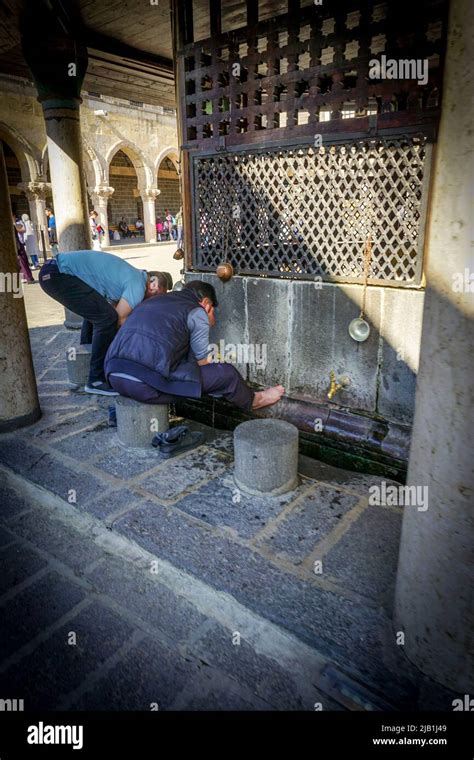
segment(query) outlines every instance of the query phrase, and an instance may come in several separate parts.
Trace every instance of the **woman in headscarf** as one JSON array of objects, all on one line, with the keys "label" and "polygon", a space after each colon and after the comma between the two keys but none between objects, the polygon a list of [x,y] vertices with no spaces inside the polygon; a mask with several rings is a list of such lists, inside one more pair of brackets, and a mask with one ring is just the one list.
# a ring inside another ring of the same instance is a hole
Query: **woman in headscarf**
[{"label": "woman in headscarf", "polygon": [[21,217],[25,228],[24,237],[24,241],[26,252],[30,259],[34,269],[39,269],[39,258],[38,260],[39,253],[37,241],[33,223],[32,223],[28,214],[24,213]]},{"label": "woman in headscarf", "polygon": [[25,247],[24,241],[24,237],[26,229],[24,223],[16,218],[15,214],[13,214],[13,223],[15,235],[15,239],[17,248],[17,259],[21,274],[22,281],[28,283],[36,282],[31,272]]}]

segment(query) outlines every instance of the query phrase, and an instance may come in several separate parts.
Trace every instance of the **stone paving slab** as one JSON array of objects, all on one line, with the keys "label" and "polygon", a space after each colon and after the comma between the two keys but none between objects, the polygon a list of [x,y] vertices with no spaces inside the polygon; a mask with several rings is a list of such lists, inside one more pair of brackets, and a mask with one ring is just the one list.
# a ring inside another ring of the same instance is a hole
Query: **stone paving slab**
[{"label": "stone paving slab", "polygon": [[6,658],[37,635],[46,627],[50,626],[85,598],[85,593],[80,587],[60,576],[53,571],[42,577],[9,600],[0,604],[0,614],[2,621],[0,628],[0,650],[2,658]]},{"label": "stone paving slab", "polygon": [[22,436],[3,436],[0,440],[0,461],[33,482],[44,487],[67,501],[82,506],[98,494],[105,484],[90,474],[81,473],[69,467],[60,459],[55,456],[54,450],[49,453],[38,446],[31,443]]},{"label": "stone paving slab", "polygon": [[227,527],[243,538],[251,538],[264,528],[269,521],[276,518],[288,504],[299,497],[314,484],[304,480],[297,489],[276,498],[272,497],[251,496],[237,488],[230,472],[221,475],[191,494],[180,499],[177,505],[180,510],[196,517],[210,525]]},{"label": "stone paving slab", "polygon": [[5,483],[2,483],[0,477],[0,518],[4,521],[18,514],[23,511],[31,508],[31,501],[24,495],[20,494],[11,487]]},{"label": "stone paving slab", "polygon": [[22,583],[34,574],[46,567],[47,563],[38,553],[30,549],[15,544],[5,547],[0,553],[0,595],[8,591],[18,584]]},{"label": "stone paving slab", "polygon": [[178,598],[165,586],[157,581],[151,565],[148,571],[150,578],[141,570],[136,569],[117,558],[110,558],[98,564],[86,575],[95,592],[106,595],[125,607],[145,623],[161,631],[168,641],[176,645],[185,640],[205,622],[206,618],[184,600]]},{"label": "stone paving slab", "polygon": [[190,488],[219,475],[225,470],[230,461],[229,457],[225,454],[205,446],[201,446],[194,451],[163,463],[159,470],[148,477],[140,481],[140,487],[145,491],[160,499],[167,500],[174,499]]},{"label": "stone paving slab", "polygon": [[[39,709],[43,710],[54,709],[63,697],[78,687],[87,675],[95,670],[117,651],[132,635],[135,628],[118,615],[99,603],[93,603],[52,633],[47,640],[39,644],[32,653],[25,656],[21,661],[0,675],[0,683],[1,693],[24,694],[25,706],[28,710]],[[76,634],[76,645],[67,643],[72,640],[70,634]]]},{"label": "stone paving slab", "polygon": [[120,487],[115,486],[114,489],[107,489],[100,491],[98,496],[87,503],[87,512],[103,520],[107,523],[114,514],[123,512],[140,504],[142,498],[139,493],[130,488]]},{"label": "stone paving slab", "polygon": [[[197,663],[188,662],[173,650],[150,638],[145,638],[126,653],[116,665],[72,706],[75,709],[86,710],[138,710],[142,711],[159,710],[169,710],[177,696],[192,677],[198,673]],[[202,689],[200,677],[198,689]]]},{"label": "stone paving slab", "polygon": [[359,501],[359,497],[339,490],[327,488],[321,485],[303,497],[296,508],[283,520],[276,526],[274,532],[270,535],[266,535],[259,543],[267,547],[271,553],[284,557],[296,565],[300,564],[314,549],[318,542],[328,535],[338,523]]},{"label": "stone paving slab", "polygon": [[117,443],[115,430],[108,427],[108,423],[105,421],[97,424],[93,429],[85,430],[63,437],[58,440],[50,440],[50,445],[62,453],[76,458],[81,461],[87,461],[92,459],[96,459],[106,452],[113,450],[116,454],[116,460],[118,457],[119,447]]},{"label": "stone paving slab", "polygon": [[325,571],[344,584],[344,586],[368,597],[378,599],[391,611],[393,603],[402,517],[402,513],[382,506],[369,506],[334,547],[328,553],[324,561]]},{"label": "stone paving slab", "polygon": [[142,452],[137,451],[133,452],[125,449],[117,442],[116,433],[113,429],[108,437],[114,443],[109,447],[106,453],[100,456],[94,462],[94,467],[126,481],[143,474],[162,464],[163,460],[158,452],[150,446],[150,451]]},{"label": "stone paving slab", "polygon": [[87,544],[77,537],[76,531],[45,515],[39,524],[36,511],[32,510],[13,519],[9,524],[9,528],[16,535],[33,544],[38,548],[47,551],[55,558],[68,564],[75,572],[79,572],[89,565],[102,557],[102,552],[92,544]]},{"label": "stone paving slab", "polygon": [[[244,683],[261,698],[272,703],[277,709],[314,710],[315,703],[321,703],[324,710],[342,710],[341,706],[326,695],[321,693],[317,686],[317,674],[312,675],[309,668],[304,683],[296,683],[296,679],[290,676],[287,671],[263,655],[256,652],[240,635],[238,631],[231,632],[219,625],[215,625],[191,647],[192,651],[197,654],[201,660],[220,669],[231,677],[237,678]],[[307,697],[305,701],[303,694]]]}]

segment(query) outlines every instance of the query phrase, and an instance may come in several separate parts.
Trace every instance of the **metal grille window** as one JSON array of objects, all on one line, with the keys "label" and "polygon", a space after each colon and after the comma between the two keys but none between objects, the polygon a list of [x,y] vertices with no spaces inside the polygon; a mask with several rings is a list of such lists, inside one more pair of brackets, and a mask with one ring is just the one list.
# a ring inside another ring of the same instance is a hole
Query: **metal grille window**
[{"label": "metal grille window", "polygon": [[367,237],[372,239],[372,258],[369,281],[375,284],[411,286],[421,283],[423,236],[431,147],[423,137],[405,137],[394,139],[370,139],[342,144],[239,151],[193,157],[195,205],[194,230],[195,234],[194,269],[212,272],[221,261],[228,260],[240,274],[311,278],[315,276],[334,281],[361,282],[364,274],[363,253]]}]

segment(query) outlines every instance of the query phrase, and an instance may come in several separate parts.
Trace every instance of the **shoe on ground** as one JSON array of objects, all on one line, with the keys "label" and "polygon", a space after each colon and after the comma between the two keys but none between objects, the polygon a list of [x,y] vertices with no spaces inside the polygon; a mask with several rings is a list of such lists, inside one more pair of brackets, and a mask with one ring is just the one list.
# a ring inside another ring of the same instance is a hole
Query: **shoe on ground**
[{"label": "shoe on ground", "polygon": [[105,381],[98,381],[91,384],[86,384],[84,388],[85,392],[91,394],[101,395],[108,396],[119,396],[119,393],[113,390],[111,386]]}]

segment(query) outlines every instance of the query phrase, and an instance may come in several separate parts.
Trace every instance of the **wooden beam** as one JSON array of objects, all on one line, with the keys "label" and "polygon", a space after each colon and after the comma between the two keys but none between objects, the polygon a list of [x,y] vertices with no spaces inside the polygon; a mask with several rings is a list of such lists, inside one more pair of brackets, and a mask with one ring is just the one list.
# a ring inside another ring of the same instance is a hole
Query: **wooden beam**
[{"label": "wooden beam", "polygon": [[258,23],[258,11],[259,9],[258,4],[258,0],[247,0],[246,7],[247,5],[247,27],[252,27]]},{"label": "wooden beam", "polygon": [[210,34],[212,38],[216,37],[221,35],[222,31],[221,16],[221,4],[220,0],[209,0],[210,24]]}]

